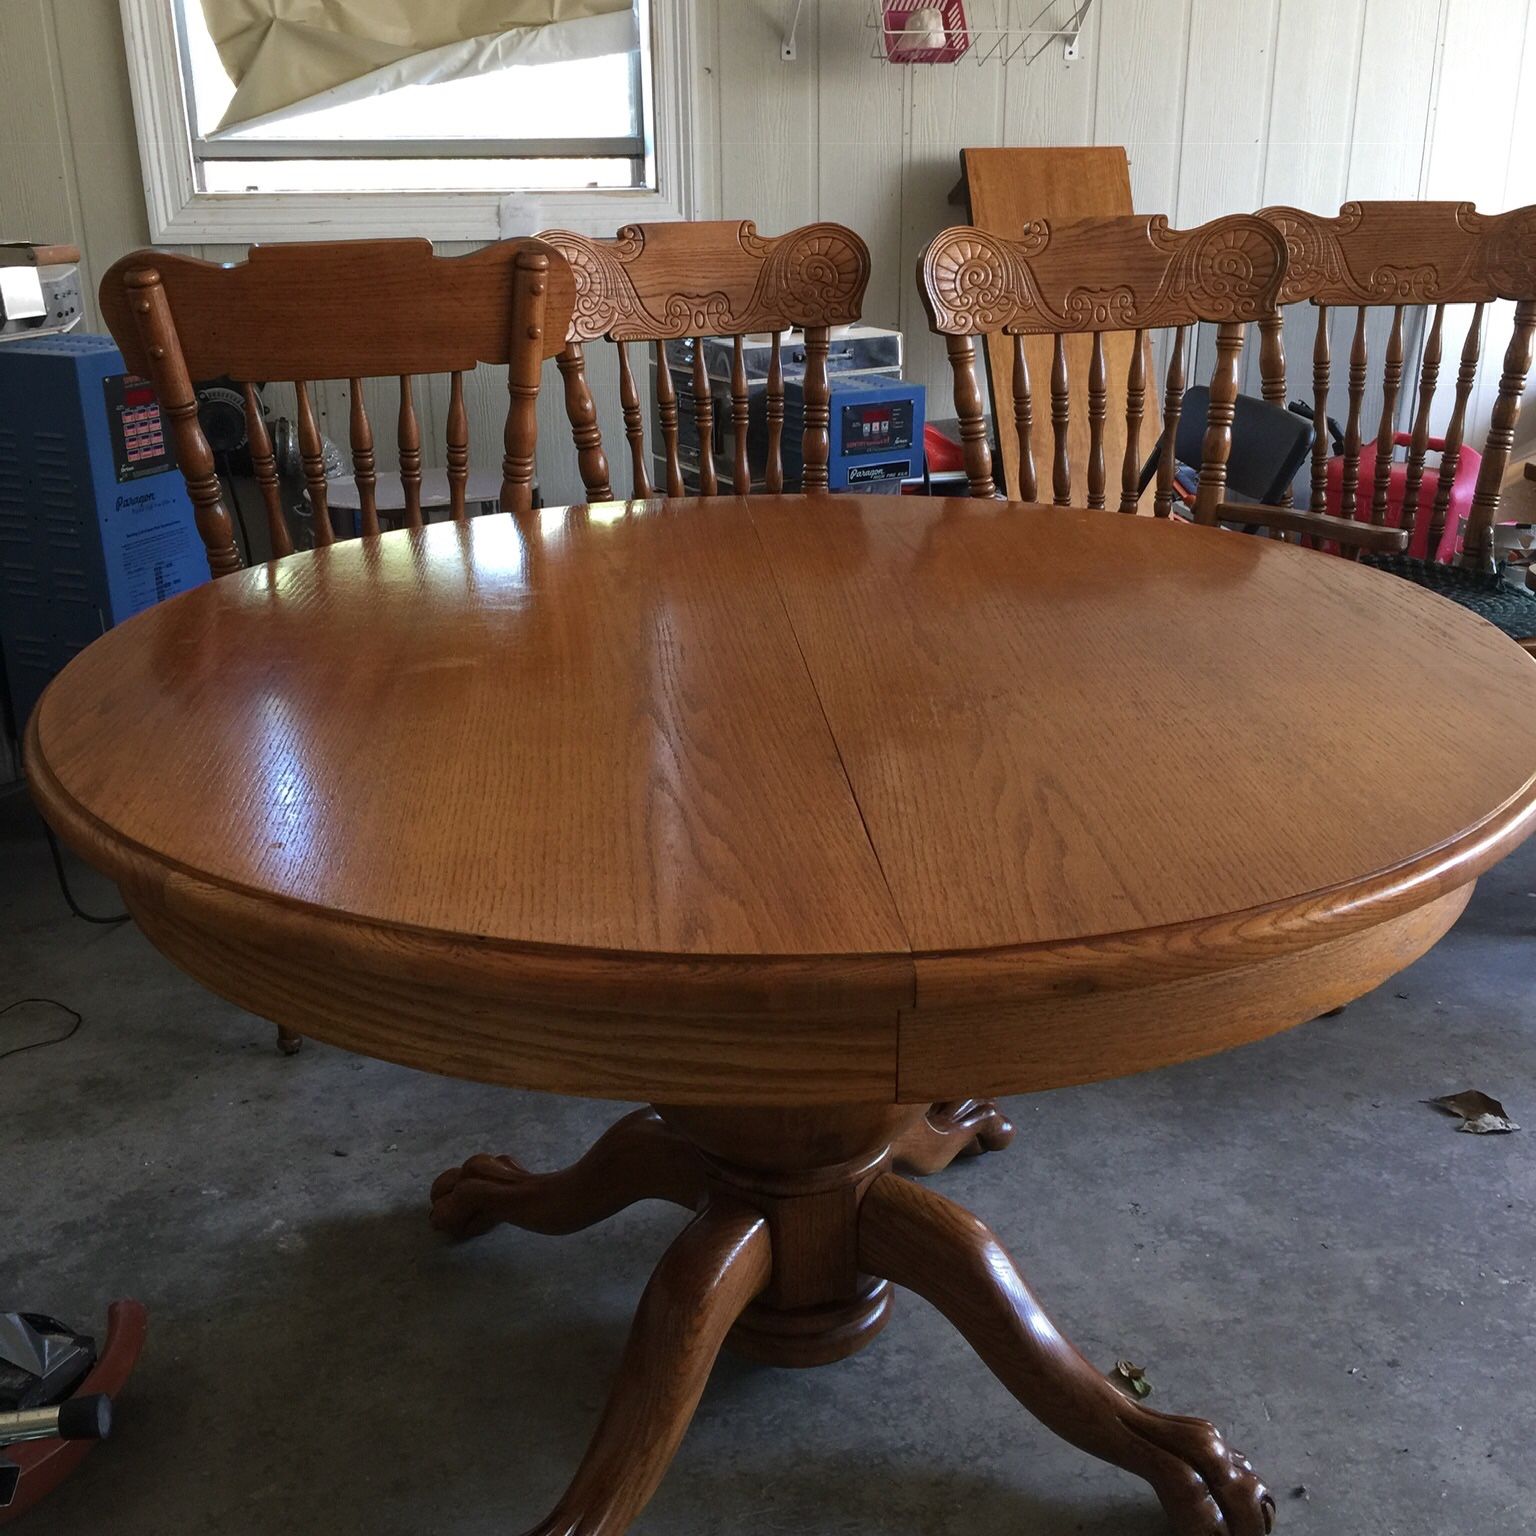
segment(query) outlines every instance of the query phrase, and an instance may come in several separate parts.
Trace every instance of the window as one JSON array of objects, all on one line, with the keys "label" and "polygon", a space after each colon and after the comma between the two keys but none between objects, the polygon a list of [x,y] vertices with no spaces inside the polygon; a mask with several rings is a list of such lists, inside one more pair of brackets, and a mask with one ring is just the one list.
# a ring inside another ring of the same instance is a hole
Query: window
[{"label": "window", "polygon": [[[152,236],[158,242],[267,240],[417,234],[444,240],[486,240],[556,224],[608,235],[628,220],[691,216],[691,55],[687,0],[631,0],[630,9],[595,0],[600,15],[548,29],[558,44],[533,43],[530,29],[428,46],[375,68],[379,50],[368,41],[350,79],[332,47],[312,58],[239,55],[240,37],[215,36],[225,15],[248,21],[253,6],[224,0],[122,0]],[[319,88],[301,96],[294,80]],[[280,16],[284,0],[265,0]],[[297,27],[295,48],[310,42]]]}]

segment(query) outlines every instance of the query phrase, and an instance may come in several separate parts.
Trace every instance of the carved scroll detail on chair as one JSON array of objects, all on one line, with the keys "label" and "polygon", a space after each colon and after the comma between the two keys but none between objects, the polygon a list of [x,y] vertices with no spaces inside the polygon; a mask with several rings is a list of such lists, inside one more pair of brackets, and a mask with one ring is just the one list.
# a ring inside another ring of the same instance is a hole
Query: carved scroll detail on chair
[{"label": "carved scroll detail on chair", "polygon": [[1526,207],[1499,214],[1480,214],[1472,202],[1371,202],[1346,202],[1335,217],[1322,217],[1294,207],[1272,205],[1257,214],[1280,231],[1287,245],[1287,268],[1279,302],[1285,304],[1309,300],[1327,305],[1366,304],[1475,303],[1498,297],[1518,297],[1536,287],[1536,208]]},{"label": "carved scroll detail on chair", "polygon": [[[971,227],[956,227],[939,234],[926,251],[919,274],[937,329],[953,335],[1002,330],[1020,335],[1176,326],[1197,321],[1252,321],[1271,308],[1284,262],[1283,241],[1272,226],[1250,215],[1230,217],[1187,231],[1173,230],[1163,215],[1050,226],[1043,222],[1030,226],[1021,240],[1011,240]],[[1111,286],[1077,283],[1062,291],[1056,275],[1072,273],[1090,241],[1097,247],[1091,267],[1105,267],[1105,244],[1113,248],[1114,270],[1125,275]]]},{"label": "carved scroll detail on chair", "polygon": [[[666,286],[668,279],[646,281],[647,247],[659,244],[646,225],[625,226],[614,241],[600,241],[566,230],[549,230],[540,236],[568,258],[577,280],[572,340],[612,339],[626,341],[681,338],[697,334],[730,335],[795,326],[851,323],[857,319],[870,261],[867,249],[854,233],[833,223],[812,224],[778,237],[762,237],[751,220],[742,220],[732,231],[739,255],[757,267],[753,286],[743,299],[741,282],[725,282],[707,287]],[[677,243],[720,240],[720,226],[674,227]],[[677,251],[658,249],[652,254],[659,273],[674,268]]]}]

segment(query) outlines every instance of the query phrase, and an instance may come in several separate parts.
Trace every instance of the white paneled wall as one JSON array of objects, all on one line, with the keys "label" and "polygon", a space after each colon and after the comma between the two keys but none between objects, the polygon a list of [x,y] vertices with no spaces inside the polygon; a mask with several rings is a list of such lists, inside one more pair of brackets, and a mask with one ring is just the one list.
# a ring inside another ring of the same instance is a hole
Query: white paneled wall
[{"label": "white paneled wall", "polygon": [[[701,214],[752,217],[769,233],[822,217],[857,227],[875,253],[867,316],[906,329],[915,373],[948,400],[942,350],[927,337],[911,274],[926,238],[958,215],[946,202],[963,145],[1125,144],[1130,154],[1135,207],[1186,223],[1279,201],[1331,212],[1345,197],[1467,197],[1489,211],[1536,200],[1536,0],[1096,0],[1076,64],[1052,45],[1035,64],[892,67],[870,58],[863,0],[805,0],[795,61],[781,62],[778,47],[796,0],[698,0]],[[80,241],[89,280],[147,236],[119,23],[114,0],[0,0],[0,233]],[[541,409],[541,480],[551,501],[579,495],[554,376]],[[484,369],[470,390],[475,459],[498,462],[503,381]],[[1476,403],[1485,420],[1509,323],[1496,314]],[[332,389],[321,402],[333,437],[346,438],[345,389]],[[605,442],[623,449],[613,389],[603,389]],[[438,444],[443,402],[426,401],[422,425]],[[1536,410],[1522,422],[1522,451],[1536,452]],[[1043,0],[1013,0],[1017,20],[1035,14]],[[223,246],[202,253],[226,259],[239,253]]]}]

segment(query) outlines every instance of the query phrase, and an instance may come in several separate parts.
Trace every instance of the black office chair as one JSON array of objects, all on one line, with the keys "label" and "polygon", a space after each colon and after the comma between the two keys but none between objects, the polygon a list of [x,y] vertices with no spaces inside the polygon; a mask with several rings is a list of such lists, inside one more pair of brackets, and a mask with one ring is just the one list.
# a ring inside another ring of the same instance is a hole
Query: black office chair
[{"label": "black office chair", "polygon": [[[1225,496],[1225,502],[1283,505],[1283,494],[1309,456],[1314,438],[1313,424],[1304,417],[1260,399],[1240,394],[1236,400]],[[1209,408],[1209,389],[1201,384],[1186,390],[1175,440],[1176,481],[1193,497]],[[1141,472],[1140,489],[1144,491],[1156,476],[1161,450],[1160,440]]]}]

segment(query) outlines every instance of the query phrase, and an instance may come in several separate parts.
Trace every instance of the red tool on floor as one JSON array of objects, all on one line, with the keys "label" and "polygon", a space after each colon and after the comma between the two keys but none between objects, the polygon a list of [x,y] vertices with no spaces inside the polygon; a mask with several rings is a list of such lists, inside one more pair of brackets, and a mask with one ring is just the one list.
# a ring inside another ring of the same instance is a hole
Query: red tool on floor
[{"label": "red tool on floor", "polygon": [[[62,1394],[47,1389],[52,1378],[45,1375],[58,1359],[57,1340],[69,1351],[95,1353],[91,1341],[29,1328],[20,1314],[6,1314],[7,1321],[21,1320],[11,1331],[21,1346],[33,1341],[39,1347],[34,1364],[22,1365],[14,1374],[33,1377],[48,1402],[31,1401],[38,1394],[23,1392],[14,1400],[24,1405],[0,1413],[0,1526],[14,1520],[59,1485],[83,1459],[93,1443],[110,1433],[112,1400],[121,1392],[140,1356],[147,1328],[147,1310],[136,1300],[120,1300],[109,1305],[105,1344],[93,1362]],[[75,1375],[67,1361],[60,1368],[66,1377]]]}]

